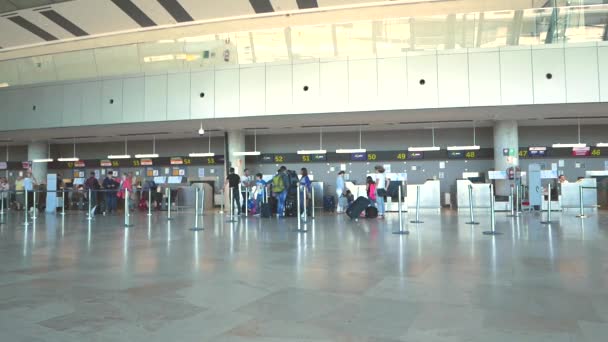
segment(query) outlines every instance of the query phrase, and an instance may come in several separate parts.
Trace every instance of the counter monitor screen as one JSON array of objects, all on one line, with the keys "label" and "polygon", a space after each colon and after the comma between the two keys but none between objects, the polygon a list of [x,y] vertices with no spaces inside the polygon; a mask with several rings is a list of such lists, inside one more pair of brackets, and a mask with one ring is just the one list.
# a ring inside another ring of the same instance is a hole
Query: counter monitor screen
[{"label": "counter monitor screen", "polygon": [[168,177],[168,184],[181,184],[182,182],[182,178],[184,177],[178,176],[172,176]]},{"label": "counter monitor screen", "polygon": [[162,184],[166,183],[166,177],[162,176],[158,176],[160,177],[154,177],[154,182],[157,184]]}]

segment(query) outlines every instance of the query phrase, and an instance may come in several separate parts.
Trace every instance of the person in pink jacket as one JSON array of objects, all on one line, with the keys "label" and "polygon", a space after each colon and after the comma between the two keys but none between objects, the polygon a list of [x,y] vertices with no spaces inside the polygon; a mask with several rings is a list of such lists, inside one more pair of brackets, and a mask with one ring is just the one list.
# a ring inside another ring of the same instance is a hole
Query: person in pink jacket
[{"label": "person in pink jacket", "polygon": [[128,210],[132,211],[133,207],[130,194],[132,194],[133,189],[131,180],[127,175],[126,173],[123,173],[120,184],[119,190],[117,194],[117,197],[123,200],[125,199],[125,190],[128,190],[129,194],[129,198],[127,202],[128,204],[127,208],[125,208],[126,211],[128,207]]}]

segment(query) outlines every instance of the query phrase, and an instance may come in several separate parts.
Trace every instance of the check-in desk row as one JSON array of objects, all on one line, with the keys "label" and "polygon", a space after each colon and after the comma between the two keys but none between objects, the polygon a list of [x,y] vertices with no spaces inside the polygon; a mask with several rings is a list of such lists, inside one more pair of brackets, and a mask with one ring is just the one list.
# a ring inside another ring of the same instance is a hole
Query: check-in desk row
[{"label": "check-in desk row", "polygon": [[[548,201],[550,197],[552,201],[551,206],[552,211],[568,210],[573,209],[579,210],[581,206],[581,186],[583,190],[582,202],[585,209],[597,209],[597,181],[593,178],[586,178],[573,183],[558,184],[558,188],[553,187],[552,193],[558,193],[557,198],[548,194],[546,188],[542,189],[530,189],[530,191],[540,191],[542,195],[542,201],[541,210],[548,210]],[[458,210],[469,210],[469,186],[472,186],[472,191],[473,209],[478,210],[484,209],[489,211],[490,205],[490,189],[489,184],[477,184],[473,183],[468,180],[457,180],[457,204]],[[495,211],[507,211],[511,209],[510,202],[496,202]],[[529,196],[522,195],[523,198],[529,198]]]},{"label": "check-in desk row", "polygon": [[[420,198],[419,209],[431,209],[438,210],[441,208],[440,197],[440,180],[429,180],[422,184],[408,184],[404,187],[405,193],[402,193],[402,211],[408,211],[408,207],[415,211],[418,191],[418,187],[420,187]],[[346,182],[347,189],[351,191],[355,198],[360,197],[367,197],[366,189],[366,185],[355,185],[351,182]],[[385,204],[385,208],[387,212],[397,212],[399,204],[398,199],[398,195],[394,197],[387,197]]]}]

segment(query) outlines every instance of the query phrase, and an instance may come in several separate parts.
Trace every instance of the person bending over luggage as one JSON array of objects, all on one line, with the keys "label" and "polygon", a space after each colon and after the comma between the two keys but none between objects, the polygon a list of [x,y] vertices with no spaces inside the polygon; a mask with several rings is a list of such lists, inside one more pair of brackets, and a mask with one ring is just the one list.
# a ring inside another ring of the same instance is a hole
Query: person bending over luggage
[{"label": "person bending over luggage", "polygon": [[354,201],[355,200],[354,196],[350,190],[347,190],[344,196],[346,197],[348,205],[348,208],[350,208],[350,207]]},{"label": "person bending over luggage", "polygon": [[226,179],[226,186],[228,186],[230,193],[228,193],[232,195],[232,203],[230,203],[231,208],[230,209],[233,214],[234,211],[232,205],[236,205],[237,211],[237,215],[241,215],[241,207],[239,187],[241,180],[240,176],[236,175],[234,167],[229,169],[229,174]]}]

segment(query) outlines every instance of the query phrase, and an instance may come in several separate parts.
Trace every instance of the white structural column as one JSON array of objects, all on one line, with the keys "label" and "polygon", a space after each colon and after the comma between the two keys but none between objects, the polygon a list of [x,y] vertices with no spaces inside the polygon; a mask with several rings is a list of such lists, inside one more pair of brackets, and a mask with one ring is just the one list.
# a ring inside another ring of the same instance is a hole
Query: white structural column
[{"label": "white structural column", "polygon": [[[28,160],[31,161],[35,159],[43,159],[48,158],[48,147],[47,143],[43,142],[35,142],[28,144]],[[32,163],[32,170],[34,178],[40,183],[46,183],[47,163]]]},{"label": "white structural column", "polygon": [[[507,120],[505,121],[496,121],[494,127],[494,167],[496,171],[505,171],[511,167],[519,167],[519,152],[518,129],[517,121],[513,120]],[[510,195],[510,187],[511,181],[497,181],[495,189],[496,195],[505,196]],[[505,155],[504,149],[511,149],[512,153],[509,155]]]},{"label": "white structural column", "polygon": [[244,131],[235,130],[233,131],[227,131],[227,150],[229,161],[228,167],[234,167],[237,174],[241,175],[245,167],[245,156],[235,156],[234,153],[239,152],[247,151],[245,144],[245,135]]}]

